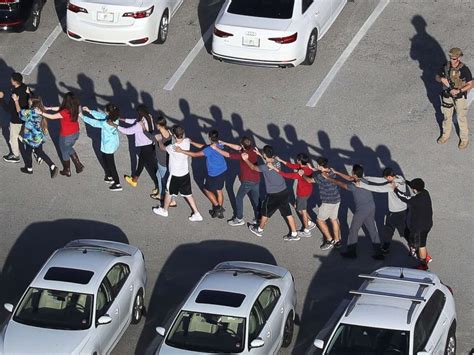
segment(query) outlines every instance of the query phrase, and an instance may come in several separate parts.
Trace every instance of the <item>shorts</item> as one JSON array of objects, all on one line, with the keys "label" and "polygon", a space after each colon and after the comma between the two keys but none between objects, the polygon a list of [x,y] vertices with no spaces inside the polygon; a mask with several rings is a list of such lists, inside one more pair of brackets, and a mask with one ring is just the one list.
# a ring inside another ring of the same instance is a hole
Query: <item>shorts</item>
[{"label": "shorts", "polygon": [[204,188],[209,191],[214,192],[222,190],[224,188],[225,178],[225,172],[219,175],[215,176],[207,176],[206,179],[205,183]]},{"label": "shorts", "polygon": [[317,220],[318,219],[322,221],[326,221],[327,219],[336,220],[338,219],[338,212],[340,204],[340,202],[334,204],[328,203],[322,203],[320,207],[319,206],[319,211],[317,216]]},{"label": "shorts", "polygon": [[409,238],[409,242],[410,246],[417,249],[420,248],[426,247],[427,238],[429,231],[423,231],[419,232],[410,232]]},{"label": "shorts", "polygon": [[296,210],[298,211],[302,211],[307,209],[307,207],[309,196],[302,197],[298,196],[297,195],[296,202]]},{"label": "shorts", "polygon": [[262,216],[269,218],[278,210],[279,210],[282,216],[285,217],[289,216],[292,214],[290,205],[289,200],[289,193],[287,190],[281,191],[283,192],[267,194],[262,204],[261,213]]},{"label": "shorts", "polygon": [[171,196],[175,197],[180,193],[183,197],[192,196],[191,181],[189,173],[181,177],[169,175],[167,183],[167,190]]}]

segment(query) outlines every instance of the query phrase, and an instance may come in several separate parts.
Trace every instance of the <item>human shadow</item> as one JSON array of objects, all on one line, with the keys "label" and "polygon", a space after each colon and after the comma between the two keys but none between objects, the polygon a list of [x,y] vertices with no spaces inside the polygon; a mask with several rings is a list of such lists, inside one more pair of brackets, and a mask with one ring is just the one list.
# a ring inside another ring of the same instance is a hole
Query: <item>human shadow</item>
[{"label": "human shadow", "polygon": [[147,354],[153,354],[163,338],[158,337],[155,331],[155,326],[164,326],[168,328],[179,305],[186,300],[186,297],[201,277],[221,262],[234,260],[259,262],[276,265],[276,261],[272,254],[264,247],[248,243],[225,240],[209,240],[198,243],[191,243],[178,246],[169,256],[159,274],[149,298],[149,305],[147,309],[146,322],[135,351],[136,355]]},{"label": "human shadow", "polygon": [[384,261],[376,261],[371,258],[370,253],[361,250],[370,250],[370,238],[360,238],[358,247],[361,251],[355,260],[342,259],[337,250],[332,250],[326,256],[315,255],[314,257],[319,260],[320,264],[310,283],[303,305],[303,309],[300,317],[299,330],[292,353],[293,355],[310,354],[320,354],[312,344],[316,336],[326,323],[341,302],[349,296],[348,292],[352,289],[358,289],[362,282],[357,276],[362,273],[370,273],[383,266],[414,267],[416,263],[413,258],[409,257],[405,246],[397,240],[393,241],[391,252]]},{"label": "human shadow", "polygon": [[9,132],[10,114],[8,105],[9,101],[8,102],[9,98],[8,94],[10,90],[11,85],[10,81],[11,75],[16,71],[7,64],[4,60],[0,58],[0,90],[5,93],[5,97],[2,99],[0,99],[0,127],[2,135],[6,142],[9,149],[11,150],[9,142]]},{"label": "human shadow", "polygon": [[[203,38],[207,31],[212,31],[212,28],[218,13],[221,7],[225,0],[200,0],[198,6],[198,19],[201,32],[201,35]],[[204,44],[206,49],[208,53],[211,53],[212,46],[211,35]]]},{"label": "human shadow", "polygon": [[441,135],[443,115],[441,109],[440,95],[442,87],[440,83],[436,82],[435,77],[438,71],[446,62],[446,57],[442,48],[438,41],[426,31],[427,24],[424,18],[419,15],[414,15],[411,22],[417,32],[411,39],[410,56],[413,60],[417,61],[422,72],[420,77],[425,86],[427,98],[432,105],[435,111],[435,118],[438,123]]},{"label": "human shadow", "polygon": [[[128,239],[124,232],[118,227],[114,225],[93,220],[75,219],[59,219],[59,220],[36,222],[31,224],[24,229],[9,252],[2,269],[0,280],[0,305],[6,302],[16,304],[26,288],[52,253],[66,244],[73,240],[86,238],[107,240],[128,243]],[[0,314],[0,322],[6,319],[7,313],[2,311]]]}]

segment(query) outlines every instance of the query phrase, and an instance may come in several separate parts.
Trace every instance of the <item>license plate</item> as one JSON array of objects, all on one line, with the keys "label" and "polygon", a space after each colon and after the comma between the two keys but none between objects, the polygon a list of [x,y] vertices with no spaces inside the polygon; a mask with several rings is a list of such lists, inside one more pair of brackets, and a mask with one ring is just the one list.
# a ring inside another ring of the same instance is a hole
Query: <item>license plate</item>
[{"label": "license plate", "polygon": [[244,46],[255,47],[259,47],[260,43],[260,39],[256,37],[248,37],[244,36],[242,39],[242,43]]},{"label": "license plate", "polygon": [[114,14],[109,12],[97,12],[97,19],[98,21],[109,22],[113,22],[114,20]]}]

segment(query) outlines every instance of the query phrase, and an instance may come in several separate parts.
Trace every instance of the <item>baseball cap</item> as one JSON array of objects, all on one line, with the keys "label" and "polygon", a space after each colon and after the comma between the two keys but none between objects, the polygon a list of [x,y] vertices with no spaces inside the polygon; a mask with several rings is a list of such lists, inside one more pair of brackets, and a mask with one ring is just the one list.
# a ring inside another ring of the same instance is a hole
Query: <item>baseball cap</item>
[{"label": "baseball cap", "polygon": [[463,53],[461,49],[456,47],[452,48],[451,48],[448,53],[450,57],[459,57],[463,56]]}]

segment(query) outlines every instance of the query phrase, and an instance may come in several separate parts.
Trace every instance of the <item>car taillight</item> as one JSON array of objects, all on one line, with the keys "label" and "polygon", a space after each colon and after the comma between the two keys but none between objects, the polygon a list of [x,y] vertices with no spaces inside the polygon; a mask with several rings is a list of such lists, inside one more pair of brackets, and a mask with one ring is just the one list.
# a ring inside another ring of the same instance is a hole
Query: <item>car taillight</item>
[{"label": "car taillight", "polygon": [[139,19],[148,17],[153,13],[154,7],[155,6],[153,6],[149,8],[149,9],[141,11],[135,12],[128,12],[123,14],[123,17],[130,17],[135,19]]},{"label": "car taillight", "polygon": [[72,12],[77,13],[81,12],[84,13],[88,13],[88,11],[86,9],[79,6],[75,5],[71,3],[68,3],[67,9]]},{"label": "car taillight", "polygon": [[283,37],[281,37],[270,38],[268,39],[277,43],[284,44],[292,43],[296,41],[297,39],[297,33],[295,33],[289,36]]},{"label": "car taillight", "polygon": [[0,4],[14,4],[19,3],[19,0],[0,0]]},{"label": "car taillight", "polygon": [[225,38],[233,36],[233,34],[231,33],[226,32],[218,29],[219,28],[214,27],[214,35],[216,35],[218,37]]}]

